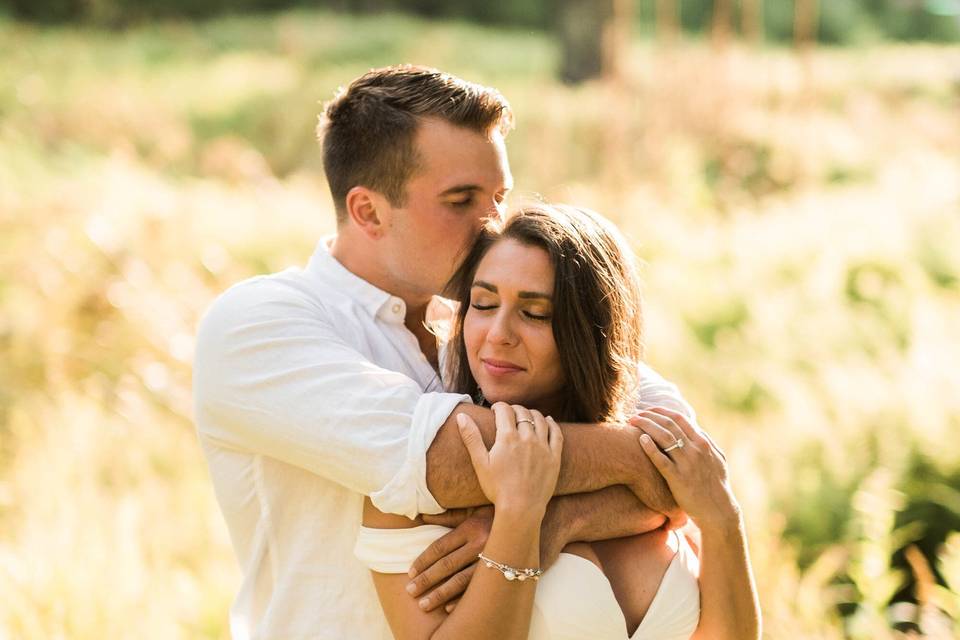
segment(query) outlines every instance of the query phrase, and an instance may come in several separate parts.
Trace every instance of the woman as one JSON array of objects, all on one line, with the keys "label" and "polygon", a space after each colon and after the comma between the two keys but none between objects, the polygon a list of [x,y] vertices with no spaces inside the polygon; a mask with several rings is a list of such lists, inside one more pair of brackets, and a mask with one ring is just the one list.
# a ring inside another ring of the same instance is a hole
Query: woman
[{"label": "woman", "polygon": [[714,444],[679,414],[659,409],[644,412],[631,422],[643,431],[642,448],[668,483],[678,503],[702,532],[702,572],[684,536],[663,530],[625,539],[569,546],[542,580],[538,565],[541,518],[557,483],[563,441],[557,421],[584,422],[621,421],[634,410],[642,339],[637,276],[631,252],[614,226],[594,213],[568,207],[539,205],[522,209],[500,226],[493,224],[483,232],[450,285],[460,304],[445,355],[447,386],[493,404],[497,427],[496,442],[488,452],[475,425],[466,414],[457,419],[482,489],[496,509],[493,525],[477,570],[461,601],[451,613],[422,611],[404,589],[411,560],[447,529],[376,512],[368,500],[356,552],[370,567],[384,611],[396,638],[525,638],[557,640],[563,638],[679,638],[742,639],[758,637],[759,619],[739,508],[727,482],[724,458]]}]

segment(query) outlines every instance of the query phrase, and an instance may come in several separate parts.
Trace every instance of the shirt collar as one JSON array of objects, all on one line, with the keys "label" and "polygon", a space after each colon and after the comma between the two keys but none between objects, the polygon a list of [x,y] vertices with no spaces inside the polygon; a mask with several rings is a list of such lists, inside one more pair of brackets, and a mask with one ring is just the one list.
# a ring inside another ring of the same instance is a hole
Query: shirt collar
[{"label": "shirt collar", "polygon": [[331,255],[329,246],[336,236],[327,236],[320,240],[305,269],[307,275],[335,288],[354,300],[372,316],[388,322],[403,323],[406,311],[406,306],[403,300],[382,290],[350,271]]}]

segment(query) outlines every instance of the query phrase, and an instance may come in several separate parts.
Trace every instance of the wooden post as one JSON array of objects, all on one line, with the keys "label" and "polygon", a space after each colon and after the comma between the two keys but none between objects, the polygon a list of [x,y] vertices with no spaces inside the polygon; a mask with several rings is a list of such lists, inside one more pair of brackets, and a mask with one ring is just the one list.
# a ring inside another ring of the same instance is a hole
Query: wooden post
[{"label": "wooden post", "polygon": [[752,45],[758,46],[762,43],[764,36],[763,7],[763,0],[742,0],[741,9],[741,20],[742,32],[744,39]]},{"label": "wooden post", "polygon": [[678,3],[674,0],[656,0],[655,12],[656,38],[661,44],[673,44],[677,39],[679,31],[679,24]]},{"label": "wooden post", "polygon": [[613,0],[612,15],[603,27],[603,50],[602,73],[604,77],[610,80],[620,80],[622,76],[624,61],[629,51],[630,27],[632,20],[632,0]]},{"label": "wooden post", "polygon": [[794,23],[794,39],[795,45],[798,49],[805,50],[809,49],[816,41],[818,28],[818,0],[795,0]]},{"label": "wooden post", "polygon": [[725,48],[730,38],[732,11],[732,0],[714,0],[712,23],[711,38],[714,47],[718,49]]}]

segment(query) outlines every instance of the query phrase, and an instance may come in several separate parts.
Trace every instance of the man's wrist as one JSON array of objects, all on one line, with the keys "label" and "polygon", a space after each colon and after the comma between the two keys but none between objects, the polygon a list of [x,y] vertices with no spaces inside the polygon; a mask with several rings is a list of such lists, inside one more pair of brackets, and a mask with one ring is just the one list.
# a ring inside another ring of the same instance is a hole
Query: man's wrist
[{"label": "man's wrist", "polygon": [[637,481],[638,461],[646,455],[641,446],[639,439],[640,431],[629,424],[619,426],[623,442],[617,451],[622,454],[616,457],[615,474],[617,481],[612,484],[620,484],[630,487],[634,486]]},{"label": "man's wrist", "polygon": [[571,542],[576,541],[578,533],[583,526],[582,514],[575,509],[570,508],[573,493],[571,496],[556,496],[549,502],[544,516],[542,528],[545,537],[549,536],[551,541],[561,548]]}]

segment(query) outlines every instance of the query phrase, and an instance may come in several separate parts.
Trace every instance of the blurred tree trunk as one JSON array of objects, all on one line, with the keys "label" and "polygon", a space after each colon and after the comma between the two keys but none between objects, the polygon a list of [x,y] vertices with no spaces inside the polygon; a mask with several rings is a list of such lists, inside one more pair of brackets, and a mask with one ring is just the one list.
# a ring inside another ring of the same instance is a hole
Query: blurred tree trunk
[{"label": "blurred tree trunk", "polygon": [[656,31],[657,40],[666,44],[673,44],[677,39],[679,30],[678,7],[677,0],[657,0],[655,9]]},{"label": "blurred tree trunk", "polygon": [[763,7],[763,0],[742,0],[741,11],[741,22],[743,37],[751,44],[755,46],[762,44],[764,36]]},{"label": "blurred tree trunk", "polygon": [[711,38],[714,47],[720,49],[725,48],[729,40],[731,32],[732,4],[732,0],[714,0],[712,21]]},{"label": "blurred tree trunk", "polygon": [[796,48],[806,50],[817,40],[818,14],[818,0],[795,0],[794,25],[794,40]]},{"label": "blurred tree trunk", "polygon": [[557,29],[562,51],[560,77],[566,83],[576,83],[605,75],[616,74],[619,59],[627,45],[629,14],[631,0],[558,0]]}]

